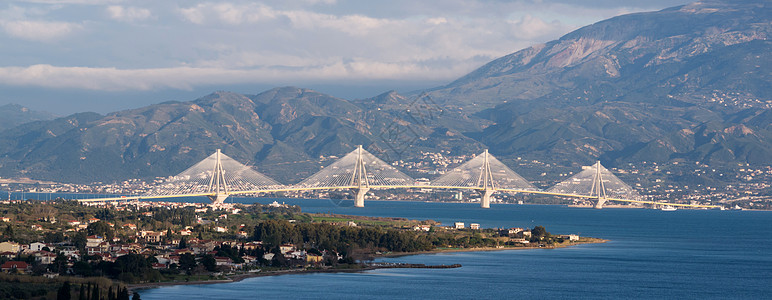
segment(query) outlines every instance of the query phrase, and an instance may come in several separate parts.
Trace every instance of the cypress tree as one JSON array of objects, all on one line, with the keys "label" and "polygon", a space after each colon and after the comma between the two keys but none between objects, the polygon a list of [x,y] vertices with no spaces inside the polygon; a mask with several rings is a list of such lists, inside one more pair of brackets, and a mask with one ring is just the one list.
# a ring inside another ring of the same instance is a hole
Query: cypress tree
[{"label": "cypress tree", "polygon": [[82,283],[80,286],[80,290],[78,300],[87,300],[85,287]]},{"label": "cypress tree", "polygon": [[141,300],[139,293],[135,292],[133,294],[132,300]]},{"label": "cypress tree", "polygon": [[100,285],[96,284],[93,286],[93,290],[91,296],[91,300],[100,300],[100,293],[99,286]]},{"label": "cypress tree", "polygon": [[57,295],[57,300],[70,300],[71,298],[70,285],[69,281],[65,281],[60,289],[58,290]]},{"label": "cypress tree", "polygon": [[127,288],[124,287],[124,288],[120,290],[118,295],[117,300],[130,300]]}]

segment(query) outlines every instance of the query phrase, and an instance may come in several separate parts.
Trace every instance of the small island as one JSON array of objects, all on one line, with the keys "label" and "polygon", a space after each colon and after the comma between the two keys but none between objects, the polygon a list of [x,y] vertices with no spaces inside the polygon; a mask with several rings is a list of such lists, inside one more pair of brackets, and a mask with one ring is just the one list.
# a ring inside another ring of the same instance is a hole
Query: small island
[{"label": "small island", "polygon": [[17,201],[0,204],[3,214],[0,241],[0,261],[3,273],[0,277],[0,298],[11,299],[54,298],[57,293],[70,294],[74,298],[87,293],[90,299],[121,299],[133,290],[162,285],[234,282],[248,277],[314,272],[356,272],[381,268],[455,268],[461,265],[430,265],[374,262],[375,258],[419,254],[460,251],[481,251],[563,247],[580,244],[605,242],[604,240],[573,235],[553,235],[540,225],[530,228],[481,228],[479,224],[454,223],[451,227],[429,220],[302,213],[300,207],[275,203],[267,205],[230,204],[218,209],[192,203],[135,202],[86,206],[73,201],[58,200],[49,202]]}]

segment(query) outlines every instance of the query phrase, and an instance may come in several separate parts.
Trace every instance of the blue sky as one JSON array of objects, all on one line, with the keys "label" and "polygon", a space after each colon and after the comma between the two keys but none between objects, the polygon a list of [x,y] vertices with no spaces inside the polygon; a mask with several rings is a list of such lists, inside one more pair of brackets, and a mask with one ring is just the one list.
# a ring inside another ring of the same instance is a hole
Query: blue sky
[{"label": "blue sky", "polygon": [[466,1],[451,0],[433,1],[397,0],[388,1],[334,0],[263,1],[115,0],[7,0],[0,3],[0,104],[15,103],[61,115],[84,111],[108,112],[172,100],[191,100],[217,90],[257,93],[273,87],[287,85],[311,88],[347,99],[369,97],[393,89],[403,92],[445,84],[496,58],[535,44],[551,40],[582,26],[625,13],[656,10],[690,2],[675,0],[500,1],[492,0]]}]

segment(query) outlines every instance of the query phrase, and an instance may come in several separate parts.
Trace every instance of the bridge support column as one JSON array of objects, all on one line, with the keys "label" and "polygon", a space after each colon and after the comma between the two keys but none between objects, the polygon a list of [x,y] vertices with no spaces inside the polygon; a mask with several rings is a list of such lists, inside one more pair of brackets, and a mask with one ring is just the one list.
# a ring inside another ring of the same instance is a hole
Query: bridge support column
[{"label": "bridge support column", "polygon": [[490,189],[486,189],[482,191],[481,206],[481,208],[490,208],[490,203],[491,197],[495,191],[496,190]]},{"label": "bridge support column", "polygon": [[364,207],[364,203],[365,197],[367,193],[370,189],[369,187],[362,187],[355,189],[356,191],[355,201],[354,206],[357,207]]},{"label": "bridge support column", "polygon": [[217,207],[224,203],[224,202],[229,196],[229,194],[225,193],[216,193],[218,194],[206,196],[212,201],[212,202],[211,206],[216,207]]},{"label": "bridge support column", "polygon": [[594,207],[596,209],[602,209],[603,205],[607,202],[607,199],[604,197],[599,197]]}]

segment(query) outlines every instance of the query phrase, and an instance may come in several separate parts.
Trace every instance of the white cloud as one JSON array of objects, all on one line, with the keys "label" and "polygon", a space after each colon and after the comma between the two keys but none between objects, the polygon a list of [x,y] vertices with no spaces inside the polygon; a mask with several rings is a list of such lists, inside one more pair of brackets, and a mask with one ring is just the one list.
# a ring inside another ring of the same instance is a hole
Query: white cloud
[{"label": "white cloud", "polygon": [[271,68],[245,69],[204,68],[186,67],[139,69],[96,68],[84,67],[60,67],[49,65],[35,65],[27,67],[0,67],[0,82],[10,85],[43,87],[50,88],[70,88],[107,91],[150,90],[167,88],[180,89],[188,89],[200,85],[238,84],[245,83],[270,83],[289,80],[318,80],[322,78],[327,81],[332,82],[343,80],[357,81],[362,80],[397,79],[407,80],[412,79],[430,80],[435,79],[453,79],[449,75],[469,66],[449,66],[441,72],[412,63],[387,63],[363,60],[345,63],[340,61],[324,65],[320,65],[293,70]]},{"label": "white cloud", "polygon": [[63,22],[31,21],[25,20],[19,20],[15,21],[4,21],[0,22],[0,26],[10,35],[17,38],[34,41],[43,41],[43,42],[59,40],[64,38],[75,31],[82,28],[82,26],[78,24]]},{"label": "white cloud", "polygon": [[110,17],[116,20],[130,22],[148,19],[152,16],[151,11],[145,8],[131,7],[125,7],[117,5],[107,6],[106,10]]}]

